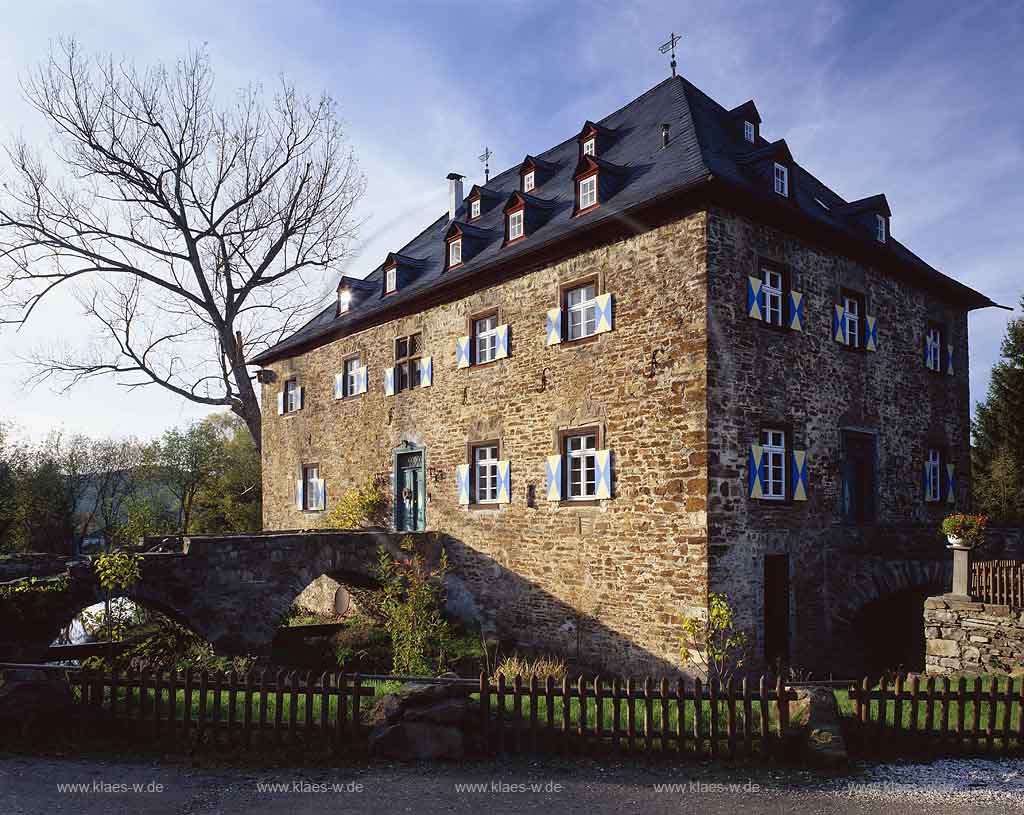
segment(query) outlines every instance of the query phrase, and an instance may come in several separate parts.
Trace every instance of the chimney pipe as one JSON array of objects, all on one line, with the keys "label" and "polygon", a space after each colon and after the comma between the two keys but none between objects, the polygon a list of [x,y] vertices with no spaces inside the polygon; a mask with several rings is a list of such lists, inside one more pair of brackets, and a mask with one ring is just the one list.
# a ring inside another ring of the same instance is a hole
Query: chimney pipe
[{"label": "chimney pipe", "polygon": [[449,198],[449,222],[455,220],[456,215],[463,202],[463,186],[462,182],[463,176],[453,172],[447,175]]}]

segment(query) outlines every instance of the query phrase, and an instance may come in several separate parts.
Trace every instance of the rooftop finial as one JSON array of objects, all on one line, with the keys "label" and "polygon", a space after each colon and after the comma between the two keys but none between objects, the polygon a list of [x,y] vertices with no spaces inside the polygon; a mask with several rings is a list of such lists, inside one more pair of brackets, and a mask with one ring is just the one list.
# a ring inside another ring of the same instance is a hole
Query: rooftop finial
[{"label": "rooftop finial", "polygon": [[489,182],[489,160],[493,154],[488,147],[485,146],[483,153],[478,157],[480,161],[484,163],[485,177],[485,183]]},{"label": "rooftop finial", "polygon": [[658,47],[661,54],[671,53],[671,60],[670,64],[673,78],[676,76],[676,69],[677,65],[676,61],[675,48],[676,44],[681,40],[681,35],[676,35],[673,31],[668,41]]}]

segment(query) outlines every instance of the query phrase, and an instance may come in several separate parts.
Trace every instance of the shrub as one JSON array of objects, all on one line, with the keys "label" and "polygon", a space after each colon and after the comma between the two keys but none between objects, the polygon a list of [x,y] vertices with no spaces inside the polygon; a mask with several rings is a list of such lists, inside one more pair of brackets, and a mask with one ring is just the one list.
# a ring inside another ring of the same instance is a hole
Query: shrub
[{"label": "shrub", "polygon": [[684,664],[692,661],[698,665],[708,677],[717,676],[723,684],[728,684],[734,674],[745,663],[747,651],[747,634],[736,625],[733,612],[725,594],[710,593],[707,617],[685,618],[682,625],[683,639],[680,656]]},{"label": "shrub", "polygon": [[496,675],[504,676],[507,681],[511,681],[518,675],[527,683],[535,676],[541,683],[549,676],[560,682],[567,675],[567,665],[561,658],[553,655],[542,655],[532,659],[515,654],[503,659],[496,670]]},{"label": "shrub", "polygon": [[942,531],[949,537],[961,540],[965,545],[976,546],[982,542],[987,524],[987,515],[952,514],[944,519],[942,523]]},{"label": "shrub", "polygon": [[333,529],[357,529],[368,523],[380,525],[387,500],[385,491],[371,479],[360,487],[348,491],[340,496],[331,510],[323,519],[322,527]]}]

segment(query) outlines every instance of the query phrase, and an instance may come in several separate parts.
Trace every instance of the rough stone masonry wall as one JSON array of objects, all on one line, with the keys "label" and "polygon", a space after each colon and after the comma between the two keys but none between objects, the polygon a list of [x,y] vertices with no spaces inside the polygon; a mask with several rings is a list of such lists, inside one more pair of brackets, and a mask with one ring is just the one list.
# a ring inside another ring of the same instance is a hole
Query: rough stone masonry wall
[{"label": "rough stone masonry wall", "polygon": [[[928,439],[948,445],[958,476],[958,506],[966,506],[969,478],[969,412],[966,315],[880,269],[864,265],[724,210],[711,210],[708,223],[709,475],[709,518],[710,591],[726,592],[739,610],[739,619],[753,630],[755,654],[763,655],[764,557],[770,554],[788,555],[790,579],[790,661],[796,667],[818,671],[843,671],[844,660],[856,667],[858,647],[848,628],[834,620],[833,609],[844,604],[851,576],[865,558],[907,559],[918,554],[900,550],[904,536],[884,535],[885,526],[917,525],[935,531],[948,507],[923,503],[921,470]],[[747,452],[764,424],[788,426],[794,447],[808,452],[809,476],[808,501],[785,504],[752,500],[747,495]],[[878,524],[864,528],[842,525],[840,509],[841,430],[861,430],[877,435]],[[746,316],[747,276],[756,273],[760,257],[783,263],[792,271],[792,287],[805,295],[805,332],[779,332]],[[878,352],[856,354],[831,339],[832,310],[843,286],[865,294],[868,313],[878,318]],[[947,325],[958,361],[954,377],[928,371],[922,364],[922,337],[929,318]],[[925,533],[919,548],[944,562],[949,554]],[[893,569],[894,590],[907,570]]]},{"label": "rough stone masonry wall", "polygon": [[1005,673],[1024,668],[1024,611],[1011,609],[1007,606],[955,600],[942,597],[932,597],[925,601],[924,618],[926,645],[925,667],[927,673],[944,674],[964,672]]},{"label": "rough stone masonry wall", "polygon": [[[707,562],[706,479],[705,215],[697,213],[637,236],[583,254],[447,304],[349,336],[271,366],[277,380],[263,386],[263,501],[265,529],[314,527],[322,519],[296,509],[294,495],[300,464],[317,462],[326,485],[328,511],[341,494],[374,476],[389,485],[393,450],[406,441],[425,446],[428,474],[427,529],[444,531],[455,540],[451,557],[476,599],[481,615],[530,645],[574,655],[578,612],[589,618],[581,627],[582,658],[620,670],[663,671],[678,663],[679,617],[706,607]],[[545,500],[545,456],[556,453],[558,429],[601,424],[614,471],[613,497],[592,508],[551,504]],[[589,343],[545,348],[545,312],[558,304],[558,285],[597,272],[614,299],[614,330]],[[511,461],[511,503],[496,510],[469,510],[457,504],[456,466],[466,462],[469,441],[501,439],[501,457]],[[482,368],[456,369],[456,338],[467,333],[466,316],[494,306],[501,307],[500,321],[510,325],[511,357]],[[384,368],[393,364],[393,338],[422,331],[425,354],[433,356],[433,387],[385,398],[382,385]],[[351,400],[334,400],[332,390],[343,356],[358,351],[369,370],[369,393]],[[305,407],[293,415],[277,416],[274,406],[283,381],[294,374],[305,389]],[[527,506],[528,487],[536,491],[535,507]]]}]

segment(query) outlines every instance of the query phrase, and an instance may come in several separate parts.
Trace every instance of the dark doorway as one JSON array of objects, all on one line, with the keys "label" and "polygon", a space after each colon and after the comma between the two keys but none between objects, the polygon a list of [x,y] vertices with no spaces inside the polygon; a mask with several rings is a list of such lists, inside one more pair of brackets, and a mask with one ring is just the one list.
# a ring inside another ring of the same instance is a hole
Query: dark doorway
[{"label": "dark doorway", "polygon": [[787,555],[767,555],[764,559],[764,634],[765,660],[770,665],[774,665],[779,661],[789,663],[789,572]]},{"label": "dark doorway", "polygon": [[875,519],[875,475],[876,441],[874,436],[862,433],[843,431],[842,488],[842,513],[844,522],[857,525],[873,523]]},{"label": "dark doorway", "polygon": [[854,629],[863,652],[863,668],[869,676],[874,677],[901,668],[906,671],[920,672],[924,670],[925,642],[923,619],[924,602],[927,597],[942,593],[942,589],[936,586],[926,587],[919,586],[905,589],[874,601],[864,606],[854,620]]}]

